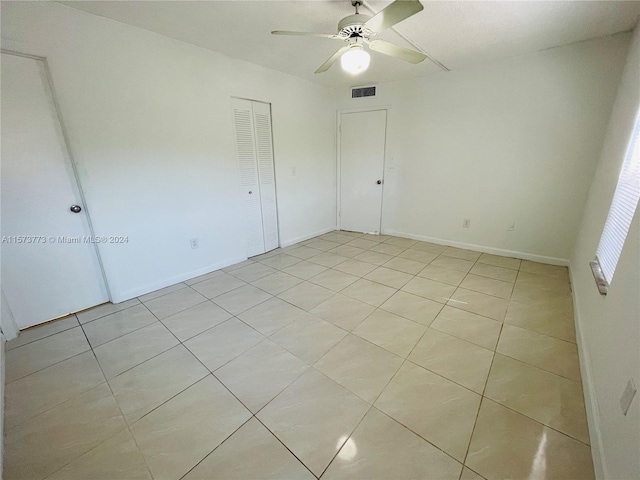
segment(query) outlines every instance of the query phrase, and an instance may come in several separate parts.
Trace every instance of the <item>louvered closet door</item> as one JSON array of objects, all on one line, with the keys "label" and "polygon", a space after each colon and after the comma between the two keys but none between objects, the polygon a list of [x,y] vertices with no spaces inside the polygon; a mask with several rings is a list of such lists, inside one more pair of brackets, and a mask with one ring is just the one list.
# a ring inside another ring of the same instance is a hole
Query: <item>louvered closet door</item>
[{"label": "louvered closet door", "polygon": [[233,113],[236,138],[236,149],[238,161],[243,214],[246,234],[247,253],[249,257],[269,251],[279,246],[277,211],[271,125],[270,104],[240,99],[232,99]]},{"label": "louvered closet door", "polygon": [[259,182],[253,120],[252,106],[250,100],[232,99],[233,114],[235,130],[236,150],[238,162],[240,187],[241,191],[242,212],[244,219],[247,253],[249,257],[260,254],[265,252]]},{"label": "louvered closet door", "polygon": [[265,252],[277,248],[279,244],[276,196],[272,138],[270,105],[258,102],[252,102],[254,124],[259,178]]}]

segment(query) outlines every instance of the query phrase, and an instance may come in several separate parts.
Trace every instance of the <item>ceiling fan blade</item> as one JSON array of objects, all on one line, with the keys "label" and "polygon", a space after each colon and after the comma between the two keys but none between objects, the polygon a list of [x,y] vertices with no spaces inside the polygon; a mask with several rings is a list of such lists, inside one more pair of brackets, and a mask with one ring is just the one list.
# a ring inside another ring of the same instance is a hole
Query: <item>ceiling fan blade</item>
[{"label": "ceiling fan blade", "polygon": [[302,36],[308,36],[328,38],[341,38],[337,35],[333,34],[327,34],[307,32],[285,31],[272,31],[271,34],[276,35]]},{"label": "ceiling fan blade", "polygon": [[417,0],[397,0],[379,12],[366,22],[364,26],[370,30],[377,33],[389,28],[424,9],[423,5]]},{"label": "ceiling fan blade", "polygon": [[380,53],[402,59],[403,60],[415,64],[422,62],[427,56],[420,52],[380,40],[374,40],[369,43],[370,49]]},{"label": "ceiling fan blade", "polygon": [[344,53],[349,50],[349,46],[345,46],[332,55],[329,59],[320,66],[314,73],[321,73],[327,71],[338,59]]}]

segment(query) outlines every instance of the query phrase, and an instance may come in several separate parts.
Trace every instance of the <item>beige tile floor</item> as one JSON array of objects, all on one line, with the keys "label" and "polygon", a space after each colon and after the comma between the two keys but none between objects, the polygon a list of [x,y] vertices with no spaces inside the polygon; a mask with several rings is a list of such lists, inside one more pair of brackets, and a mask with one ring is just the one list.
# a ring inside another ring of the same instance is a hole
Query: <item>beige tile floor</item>
[{"label": "beige tile floor", "polygon": [[5,434],[5,479],[231,479],[286,478],[439,479],[518,478],[591,479],[593,474],[579,366],[567,269],[395,237],[333,232],[117,305],[106,304],[21,333],[19,338],[7,344]]}]

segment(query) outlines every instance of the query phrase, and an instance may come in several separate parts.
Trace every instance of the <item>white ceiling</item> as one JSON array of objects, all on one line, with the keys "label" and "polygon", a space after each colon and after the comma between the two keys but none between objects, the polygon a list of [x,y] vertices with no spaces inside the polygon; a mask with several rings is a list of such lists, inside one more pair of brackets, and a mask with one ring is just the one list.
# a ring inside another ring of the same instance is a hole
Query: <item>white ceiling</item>
[{"label": "white ceiling", "polygon": [[[188,1],[130,1],[64,1],[66,5],[148,30],[228,55],[329,86],[345,86],[411,78],[442,71],[442,66],[429,60],[413,65],[373,52],[369,70],[355,78],[342,71],[337,63],[326,73],[316,74],[312,73],[342,45],[341,41],[311,37],[271,36],[271,30],[287,30],[335,33],[340,19],[355,12],[349,0],[299,0],[277,1],[268,0]],[[513,56],[633,29],[640,14],[640,1],[423,1],[424,10],[396,26],[398,33],[388,30],[377,37],[408,47],[412,46],[403,36],[447,69],[456,70],[495,59]],[[391,1],[366,1],[360,13],[371,14],[385,7]]]}]

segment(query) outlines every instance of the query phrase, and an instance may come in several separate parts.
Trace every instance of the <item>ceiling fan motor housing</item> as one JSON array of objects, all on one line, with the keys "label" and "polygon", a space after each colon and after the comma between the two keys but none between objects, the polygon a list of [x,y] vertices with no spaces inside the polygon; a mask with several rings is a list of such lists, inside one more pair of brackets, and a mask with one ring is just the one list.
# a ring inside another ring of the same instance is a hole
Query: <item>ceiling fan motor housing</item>
[{"label": "ceiling fan motor housing", "polygon": [[338,25],[338,33],[337,35],[345,39],[353,37],[359,37],[368,38],[375,33],[364,27],[364,25],[371,17],[367,15],[359,14],[355,14],[346,17],[341,20]]}]

